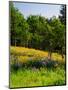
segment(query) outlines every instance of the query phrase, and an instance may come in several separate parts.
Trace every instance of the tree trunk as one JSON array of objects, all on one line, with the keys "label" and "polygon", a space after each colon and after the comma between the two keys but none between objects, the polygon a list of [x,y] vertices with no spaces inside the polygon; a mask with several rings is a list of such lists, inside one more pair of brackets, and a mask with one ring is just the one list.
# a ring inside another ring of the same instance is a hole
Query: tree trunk
[{"label": "tree trunk", "polygon": [[16,37],[15,39],[15,47],[16,45]]},{"label": "tree trunk", "polygon": [[48,56],[48,60],[51,60],[52,58],[52,53],[53,52],[49,51]]},{"label": "tree trunk", "polygon": [[63,61],[64,58],[63,51],[63,47],[61,51],[62,59]]},{"label": "tree trunk", "polygon": [[64,58],[63,52],[62,51],[62,61]]},{"label": "tree trunk", "polygon": [[27,45],[26,46],[28,47],[28,39],[26,43]]}]

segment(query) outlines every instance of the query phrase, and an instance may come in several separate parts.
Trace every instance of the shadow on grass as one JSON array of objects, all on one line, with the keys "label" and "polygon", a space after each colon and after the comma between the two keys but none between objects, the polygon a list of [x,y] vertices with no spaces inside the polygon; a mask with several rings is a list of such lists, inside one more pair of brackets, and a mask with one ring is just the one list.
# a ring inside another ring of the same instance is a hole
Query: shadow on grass
[{"label": "shadow on grass", "polygon": [[42,60],[44,61],[38,60],[31,60],[33,61],[29,61],[25,63],[12,63],[14,64],[10,65],[10,69],[12,69],[9,71],[13,72],[17,72],[17,70],[27,68],[27,69],[30,68],[30,69],[34,68],[34,69],[47,68],[49,70],[54,69],[58,67],[65,68],[65,63],[61,63],[57,61],[51,60]]}]

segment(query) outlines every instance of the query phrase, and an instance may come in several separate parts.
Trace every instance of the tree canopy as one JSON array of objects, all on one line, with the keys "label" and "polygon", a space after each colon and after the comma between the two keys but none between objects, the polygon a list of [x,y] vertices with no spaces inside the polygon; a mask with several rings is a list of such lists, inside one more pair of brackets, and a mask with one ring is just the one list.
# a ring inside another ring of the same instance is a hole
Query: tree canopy
[{"label": "tree canopy", "polygon": [[61,8],[59,17],[60,21],[64,24],[66,24],[66,5],[62,5]]},{"label": "tree canopy", "polygon": [[65,8],[63,5],[61,10],[60,13],[62,14],[59,18],[53,17],[49,19],[39,15],[31,15],[27,17],[29,18],[25,19],[23,14],[21,14],[21,12],[19,10],[14,7],[13,3],[10,3],[10,29],[11,41],[11,45],[16,46],[21,46],[33,48],[45,50],[48,50],[49,52],[60,51],[62,54],[65,53],[65,49],[63,53],[63,49],[65,48],[65,24],[64,24],[66,21]]}]

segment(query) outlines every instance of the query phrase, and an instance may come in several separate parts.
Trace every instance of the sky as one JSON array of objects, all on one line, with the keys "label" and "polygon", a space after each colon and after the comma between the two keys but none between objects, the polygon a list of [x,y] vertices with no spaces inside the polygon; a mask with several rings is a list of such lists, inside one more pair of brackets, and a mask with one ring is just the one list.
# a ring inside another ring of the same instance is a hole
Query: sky
[{"label": "sky", "polygon": [[20,2],[14,2],[14,7],[16,7],[24,16],[26,18],[30,15],[39,15],[43,16],[47,18],[50,18],[54,16],[58,17],[58,16],[60,13],[61,5],[51,4],[44,4],[30,3],[26,3],[22,2],[24,3]]}]

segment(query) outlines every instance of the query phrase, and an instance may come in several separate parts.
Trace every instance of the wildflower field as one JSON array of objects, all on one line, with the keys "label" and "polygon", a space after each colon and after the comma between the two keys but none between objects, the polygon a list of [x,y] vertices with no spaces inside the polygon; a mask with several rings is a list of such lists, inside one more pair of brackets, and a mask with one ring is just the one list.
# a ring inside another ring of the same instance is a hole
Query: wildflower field
[{"label": "wildflower field", "polygon": [[[10,85],[9,83],[10,88],[14,88],[29,87],[49,86],[53,86],[66,85],[66,48],[66,6],[65,4],[61,5],[63,4],[55,5],[57,4],[51,4],[50,6],[47,4],[45,2],[43,6],[43,3],[31,3],[25,2],[27,3],[21,2],[22,3],[18,2],[11,1],[13,2],[9,2],[9,16],[10,20],[9,22],[10,30],[9,28],[10,36],[10,76]],[[58,12],[59,10],[59,14]],[[57,8],[58,7],[60,8]]]},{"label": "wildflower field", "polygon": [[60,54],[56,53],[52,53],[52,60],[48,60],[48,52],[46,51],[38,50],[31,48],[19,47],[15,47],[11,46],[10,49],[10,88],[25,87],[42,86],[61,85],[65,85],[65,57],[63,60]]}]

